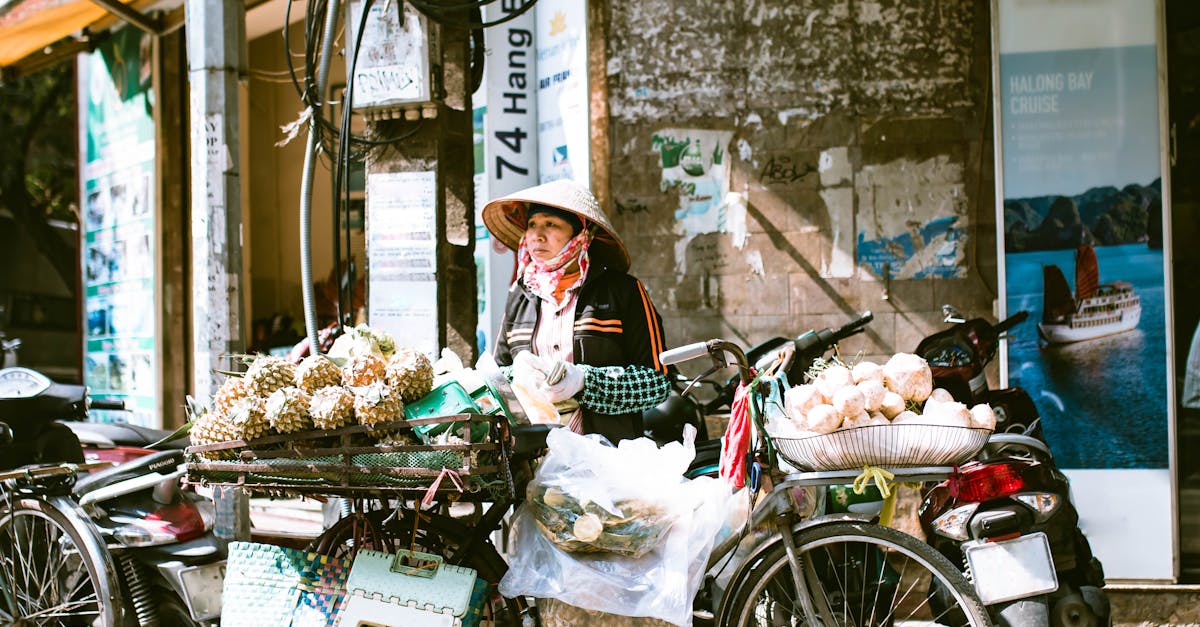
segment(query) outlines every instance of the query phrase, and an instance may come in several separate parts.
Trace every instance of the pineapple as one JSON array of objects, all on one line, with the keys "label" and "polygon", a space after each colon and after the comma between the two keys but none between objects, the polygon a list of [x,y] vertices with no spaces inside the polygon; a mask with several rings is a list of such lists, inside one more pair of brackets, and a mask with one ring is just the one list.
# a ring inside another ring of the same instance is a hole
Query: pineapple
[{"label": "pineapple", "polygon": [[267,399],[265,410],[267,419],[272,427],[281,433],[291,433],[311,428],[312,422],[309,412],[310,396],[298,388],[289,386],[280,389],[272,393]]},{"label": "pineapple", "polygon": [[378,439],[378,445],[386,447],[398,447],[418,445],[423,443],[410,433],[393,433],[384,435]]},{"label": "pineapple", "polygon": [[[199,414],[193,420],[189,433],[190,443],[194,446],[199,446],[229,441],[236,438],[232,428],[224,416],[214,411],[208,411]],[[236,455],[233,451],[212,451],[198,454],[201,458],[210,460],[231,459]]]},{"label": "pineapple", "polygon": [[399,396],[383,383],[376,383],[355,392],[354,407],[359,424],[370,425],[397,421],[403,419],[403,404]]},{"label": "pineapple", "polygon": [[387,363],[386,374],[388,385],[401,396],[402,401],[406,403],[414,402],[429,393],[432,388],[434,374],[432,364],[428,357],[419,351],[409,348],[403,347],[398,349]]},{"label": "pineapple", "polygon": [[259,397],[266,398],[276,391],[292,385],[295,380],[295,366],[286,359],[280,357],[266,356],[259,356],[252,363],[245,374],[245,378],[253,393]]},{"label": "pineapple", "polygon": [[354,394],[347,389],[336,385],[331,385],[319,389],[312,394],[309,406],[310,414],[315,428],[327,430],[342,427],[354,419]]},{"label": "pineapple", "polygon": [[239,401],[252,395],[253,391],[246,378],[238,376],[230,376],[223,382],[214,395],[213,400],[213,410],[219,414],[228,416],[233,405]]},{"label": "pineapple", "polygon": [[248,397],[236,401],[228,413],[226,420],[235,438],[245,440],[253,440],[270,434],[271,426],[265,415],[265,401],[256,397]]},{"label": "pineapple", "polygon": [[339,385],[342,376],[340,368],[330,359],[323,355],[311,355],[303,360],[295,369],[295,386],[307,393],[311,394],[324,387]]},{"label": "pineapple", "polygon": [[369,386],[385,379],[386,363],[380,356],[373,354],[363,354],[354,356],[347,360],[342,370],[342,382],[344,386],[355,387]]}]

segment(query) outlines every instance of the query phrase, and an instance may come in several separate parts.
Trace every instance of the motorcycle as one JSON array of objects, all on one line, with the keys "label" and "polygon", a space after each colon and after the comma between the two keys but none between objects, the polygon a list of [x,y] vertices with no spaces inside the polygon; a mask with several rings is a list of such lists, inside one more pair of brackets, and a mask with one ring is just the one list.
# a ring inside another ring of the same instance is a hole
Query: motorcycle
[{"label": "motorcycle", "polygon": [[952,561],[963,565],[997,626],[1046,627],[1111,624],[1110,607],[1104,592],[1103,568],[1078,525],[1078,514],[1071,501],[1069,479],[1058,469],[1041,431],[1039,415],[1028,393],[1019,387],[989,390],[984,369],[994,359],[1001,335],[1028,317],[1024,310],[994,325],[981,318],[966,320],[946,305],[946,321],[954,325],[921,341],[915,353],[926,359],[934,375],[934,386],[943,388],[969,407],[983,402],[992,406],[997,416],[997,428],[978,457],[959,468],[949,479],[927,488],[918,515],[928,543]]},{"label": "motorcycle", "polygon": [[[132,447],[128,441],[117,463],[78,476],[69,490],[70,508],[82,518],[104,545],[99,550],[107,578],[121,582],[110,598],[120,614],[140,625],[215,625],[219,621],[224,564],[223,549],[212,533],[214,515],[212,502],[180,488],[184,458],[181,444],[161,445],[142,440]],[[90,409],[123,410],[123,403],[90,399],[86,386],[60,384],[31,369],[17,367],[0,370],[0,419],[11,428],[12,442],[0,448],[0,467],[17,468],[34,464],[85,463],[85,454],[76,430],[87,440],[93,431],[103,431],[106,427],[82,424]],[[103,461],[93,442],[89,456]]]}]

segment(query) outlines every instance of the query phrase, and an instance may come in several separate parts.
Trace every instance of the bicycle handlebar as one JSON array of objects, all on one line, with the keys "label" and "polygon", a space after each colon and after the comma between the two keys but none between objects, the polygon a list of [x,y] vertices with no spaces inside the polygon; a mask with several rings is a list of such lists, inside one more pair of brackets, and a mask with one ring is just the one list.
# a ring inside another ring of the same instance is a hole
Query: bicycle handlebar
[{"label": "bicycle handlebar", "polygon": [[698,358],[709,354],[709,341],[704,341],[686,345],[662,352],[659,357],[662,365],[671,365]]}]

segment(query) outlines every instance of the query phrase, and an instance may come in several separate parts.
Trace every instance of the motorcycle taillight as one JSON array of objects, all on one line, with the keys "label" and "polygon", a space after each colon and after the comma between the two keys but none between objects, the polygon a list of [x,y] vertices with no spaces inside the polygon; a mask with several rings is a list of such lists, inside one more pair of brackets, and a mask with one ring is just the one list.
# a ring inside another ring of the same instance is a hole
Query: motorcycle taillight
[{"label": "motorcycle taillight", "polygon": [[981,502],[1010,495],[1025,490],[1026,482],[1023,476],[1023,467],[1016,464],[992,463],[962,469],[948,480],[950,492],[959,502]]},{"label": "motorcycle taillight", "polygon": [[205,525],[200,512],[194,504],[188,500],[167,505],[147,515],[145,520],[160,523],[162,532],[174,535],[176,541],[181,542],[193,539],[203,534],[205,530]]}]

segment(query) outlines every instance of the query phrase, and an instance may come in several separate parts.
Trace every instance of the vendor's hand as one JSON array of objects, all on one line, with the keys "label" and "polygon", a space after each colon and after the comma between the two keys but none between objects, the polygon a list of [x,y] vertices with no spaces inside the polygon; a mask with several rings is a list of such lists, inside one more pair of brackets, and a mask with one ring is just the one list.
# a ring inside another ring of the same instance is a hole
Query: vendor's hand
[{"label": "vendor's hand", "polygon": [[[549,396],[552,402],[557,403],[572,398],[583,389],[586,372],[584,368],[564,361],[553,363],[547,374],[547,380],[541,385]],[[556,379],[559,368],[564,373]]]}]

